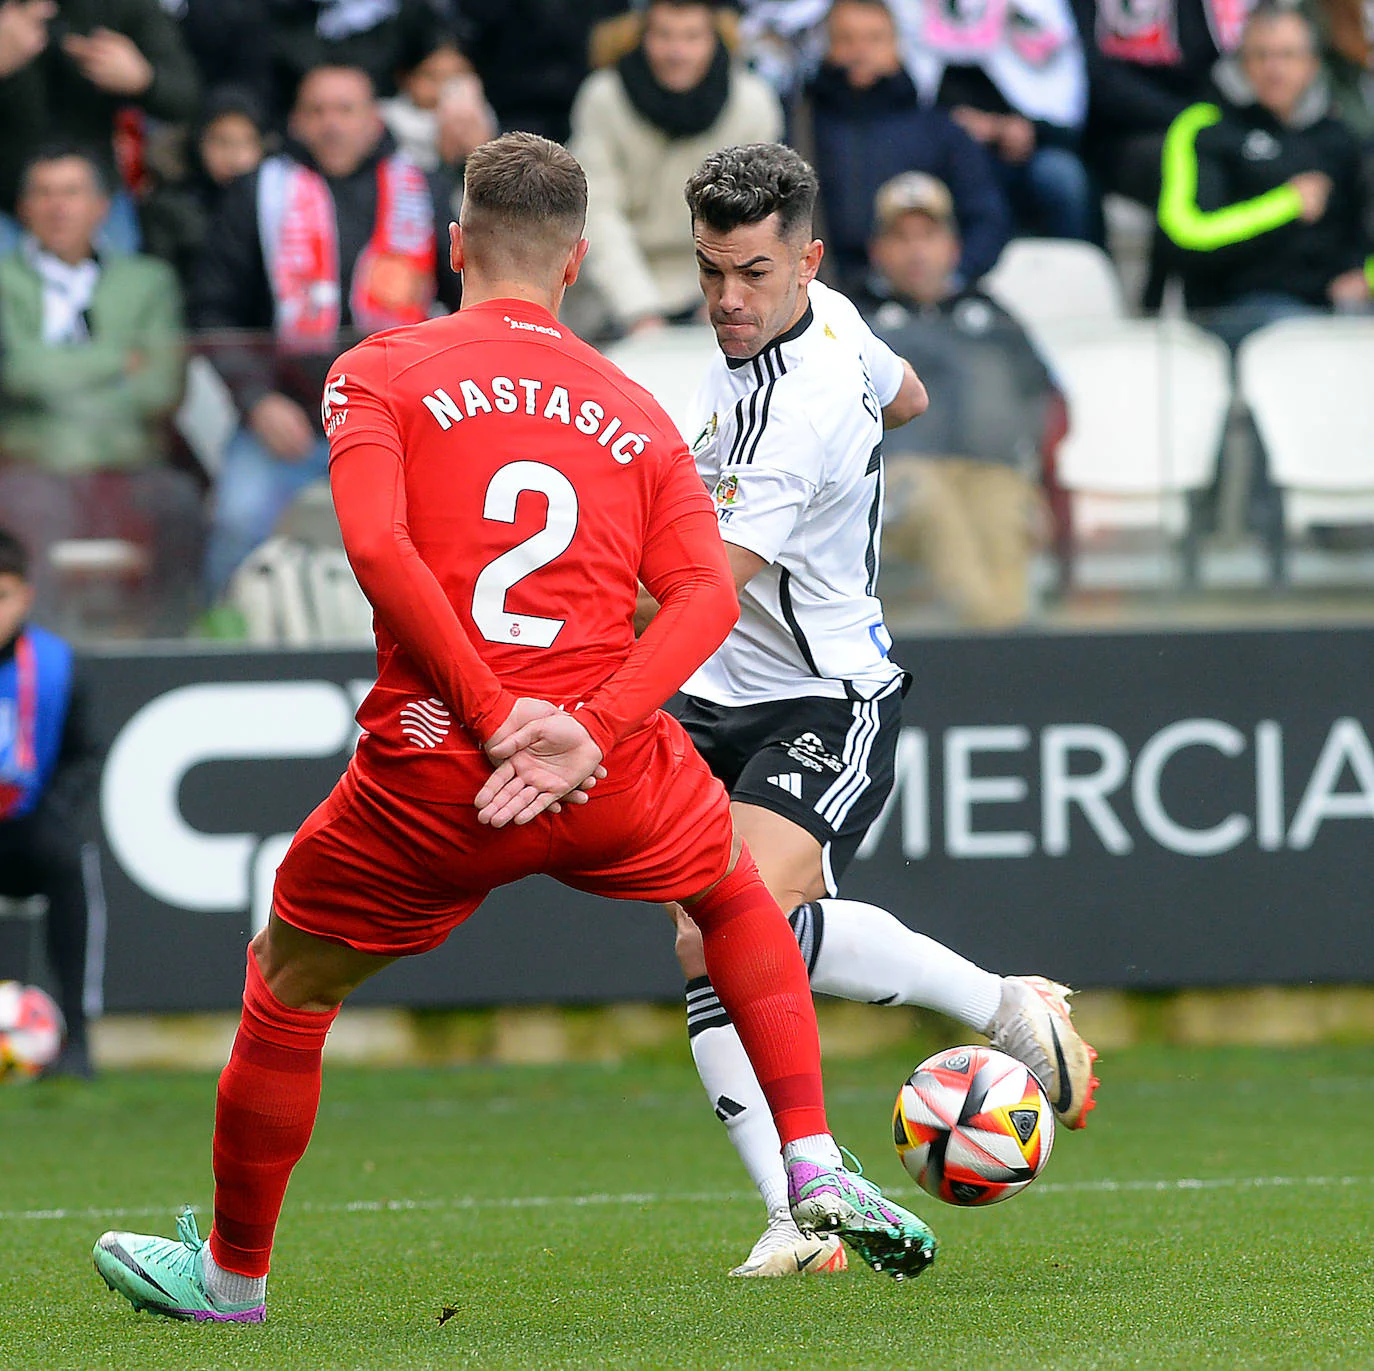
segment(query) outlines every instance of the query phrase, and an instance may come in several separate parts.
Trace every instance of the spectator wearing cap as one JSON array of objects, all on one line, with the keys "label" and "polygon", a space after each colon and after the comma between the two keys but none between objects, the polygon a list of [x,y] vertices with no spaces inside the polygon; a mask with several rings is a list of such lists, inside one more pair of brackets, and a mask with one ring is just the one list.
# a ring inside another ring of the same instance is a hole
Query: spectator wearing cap
[{"label": "spectator wearing cap", "polygon": [[972,626],[1002,629],[1025,621],[1030,609],[1030,564],[1044,518],[1037,482],[1040,445],[1055,392],[1046,368],[1021,326],[985,293],[959,284],[960,244],[952,197],[942,182],[924,173],[903,173],[883,186],[877,195],[868,287],[856,300],[878,335],[926,378],[932,404],[921,422],[889,433],[884,441],[889,503],[883,543],[886,553],[927,565],[940,595]]},{"label": "spectator wearing cap", "polygon": [[32,577],[42,611],[51,614],[56,606],[56,572],[47,555],[53,543],[72,538],[118,538],[146,545],[152,557],[147,627],[170,632],[185,629],[200,542],[199,490],[189,476],[168,466],[159,428],[180,399],[183,371],[180,294],[172,268],[147,256],[98,253],[94,236],[109,206],[99,167],[81,152],[58,145],[37,155],[25,172],[18,212],[27,231],[19,248],[0,259],[0,509],[30,537],[36,555]]},{"label": "spectator wearing cap", "polygon": [[188,168],[184,176],[159,182],[140,206],[144,251],[169,263],[175,268],[184,288],[190,288],[194,266],[225,190],[233,181],[256,170],[265,153],[265,136],[261,108],[253,94],[245,89],[222,87],[211,96],[192,135]]},{"label": "spectator wearing cap", "polygon": [[[39,148],[59,141],[89,149],[112,190],[115,185],[114,139],[117,113],[128,107],[167,122],[192,118],[199,92],[196,73],[175,24],[156,0],[0,0],[0,207],[0,252],[9,248],[17,237],[13,219],[21,172]],[[104,242],[127,251],[137,247],[137,224],[131,199],[121,194],[111,200],[117,211],[102,228]]]},{"label": "spectator wearing cap", "polygon": [[994,265],[1011,232],[1010,212],[990,155],[941,109],[922,105],[911,78],[902,66],[897,29],[891,12],[881,0],[836,0],[827,17],[827,56],[808,88],[814,158],[820,182],[827,244],[837,279],[842,288],[859,289],[865,275],[876,191],[885,182],[903,171],[919,170],[938,177],[950,190],[963,248],[958,270],[961,281],[974,282]]},{"label": "spectator wearing cap", "polygon": [[321,428],[319,398],[331,360],[356,337],[418,320],[458,302],[458,284],[447,265],[448,206],[438,204],[423,172],[397,151],[382,123],[370,79],[361,68],[322,67],[306,75],[297,97],[286,147],[226,189],[196,268],[191,295],[191,319],[198,329],[212,333],[211,358],[232,392],[243,419],[217,476],[205,573],[206,600],[213,604],[244,557],[269,536],[280,516],[301,490],[327,473],[328,445]]},{"label": "spectator wearing cap", "polygon": [[1082,46],[1069,0],[1019,0],[1015,6],[1002,0],[979,6],[952,5],[938,0],[894,0],[893,9],[902,34],[904,60],[924,101],[948,109],[954,121],[991,153],[1016,215],[1018,234],[1036,233],[1057,238],[1090,239],[1100,238],[1100,208],[1078,149],[1087,113],[1087,70]]},{"label": "spectator wearing cap", "polygon": [[703,0],[653,0],[645,10],[640,41],[613,66],[590,75],[573,108],[571,149],[584,166],[588,183],[587,255],[585,272],[619,330],[636,330],[692,315],[701,303],[690,217],[682,213],[682,186],[708,153],[725,146],[777,140],[782,132],[782,110],[769,85],[733,62],[718,27],[716,6]]},{"label": "spectator wearing cap", "polygon": [[1223,60],[1217,67],[1215,98],[1192,105],[1172,123],[1164,149],[1159,221],[1184,284],[1187,304],[1234,348],[1253,330],[1283,317],[1369,307],[1371,243],[1367,227],[1368,191],[1361,181],[1359,146],[1353,134],[1332,116],[1311,23],[1297,10],[1263,4],[1248,18],[1238,59]]}]

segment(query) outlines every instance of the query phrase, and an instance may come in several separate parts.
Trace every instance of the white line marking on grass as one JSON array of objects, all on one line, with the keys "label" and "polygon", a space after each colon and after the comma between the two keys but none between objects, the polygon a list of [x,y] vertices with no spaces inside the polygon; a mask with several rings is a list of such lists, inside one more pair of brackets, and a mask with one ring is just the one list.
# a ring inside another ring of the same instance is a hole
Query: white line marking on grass
[{"label": "white line marking on grass", "polygon": [[[395,1198],[324,1203],[305,1201],[290,1205],[291,1210],[307,1213],[380,1213],[625,1206],[655,1204],[723,1204],[757,1199],[754,1191],[668,1193],[640,1192],[545,1196]],[[1374,1176],[1273,1176],[1116,1180],[1109,1179],[1069,1182],[1042,1182],[1028,1192],[1039,1195],[1085,1193],[1163,1193],[1280,1188],[1340,1188],[1374,1184]],[[123,1208],[64,1208],[0,1211],[0,1222],[33,1222],[78,1220],[117,1220],[174,1215],[178,1207],[147,1206]],[[915,1194],[914,1186],[887,1187],[894,1194]]]}]

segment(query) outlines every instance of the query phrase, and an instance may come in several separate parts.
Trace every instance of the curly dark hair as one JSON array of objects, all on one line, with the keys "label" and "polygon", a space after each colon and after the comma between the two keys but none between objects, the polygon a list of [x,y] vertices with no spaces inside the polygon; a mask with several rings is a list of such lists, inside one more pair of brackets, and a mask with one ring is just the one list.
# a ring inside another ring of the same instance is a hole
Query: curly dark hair
[{"label": "curly dark hair", "polygon": [[709,155],[686,183],[684,194],[693,218],[722,233],[778,215],[780,236],[788,239],[801,231],[811,234],[819,186],[815,171],[794,149],[778,143],[757,143],[721,149]]}]

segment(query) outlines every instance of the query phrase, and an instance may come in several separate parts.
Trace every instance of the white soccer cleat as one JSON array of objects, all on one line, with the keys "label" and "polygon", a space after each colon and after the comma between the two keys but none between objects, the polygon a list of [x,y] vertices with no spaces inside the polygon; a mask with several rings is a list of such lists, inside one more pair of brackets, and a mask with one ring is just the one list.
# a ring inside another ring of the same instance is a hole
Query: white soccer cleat
[{"label": "white soccer cleat", "polygon": [[788,1212],[771,1215],[766,1228],[743,1263],[730,1271],[730,1275],[736,1277],[776,1277],[800,1274],[816,1274],[842,1272],[847,1269],[847,1256],[842,1241],[835,1235],[818,1233],[810,1235],[803,1234]]},{"label": "white soccer cleat", "polygon": [[1035,1074],[1061,1121],[1070,1129],[1084,1128],[1087,1114],[1096,1106],[1093,1096],[1099,1082],[1092,1069],[1098,1053],[1082,1039],[1072,1022],[1068,998],[1073,992],[1065,986],[1041,976],[1004,976],[1001,1000],[990,1035],[990,1045],[1022,1062]]}]

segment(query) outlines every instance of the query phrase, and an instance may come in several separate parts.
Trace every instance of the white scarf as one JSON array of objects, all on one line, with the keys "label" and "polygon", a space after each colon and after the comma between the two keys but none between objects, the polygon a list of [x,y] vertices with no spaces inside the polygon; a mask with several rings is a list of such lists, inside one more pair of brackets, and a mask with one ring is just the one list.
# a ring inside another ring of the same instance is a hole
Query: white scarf
[{"label": "white scarf", "polygon": [[66,345],[89,341],[90,336],[84,315],[91,304],[100,275],[100,266],[90,257],[75,265],[70,265],[42,249],[30,234],[24,241],[23,248],[26,259],[40,277],[43,293],[42,341],[49,345]]},{"label": "white scarf", "polygon": [[1029,119],[1067,128],[1080,128],[1087,112],[1087,75],[1083,50],[1067,0],[893,0],[891,7],[899,26],[904,59],[924,103],[934,102],[946,65],[980,66],[1014,111]]}]

